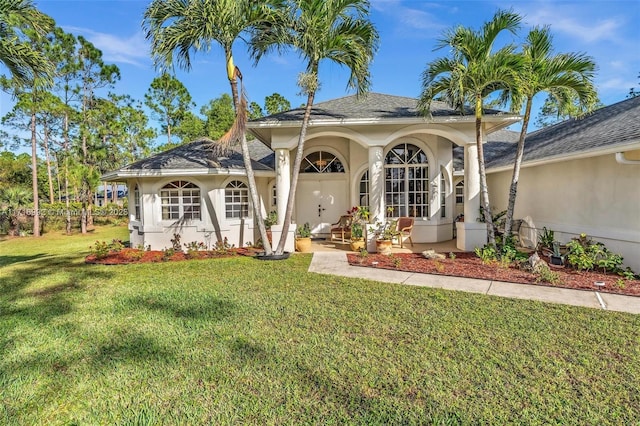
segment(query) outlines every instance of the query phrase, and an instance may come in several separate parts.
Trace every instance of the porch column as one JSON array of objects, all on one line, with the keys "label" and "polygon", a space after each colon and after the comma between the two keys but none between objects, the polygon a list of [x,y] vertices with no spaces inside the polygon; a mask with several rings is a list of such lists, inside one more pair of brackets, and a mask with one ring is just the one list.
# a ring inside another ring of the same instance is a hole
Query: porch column
[{"label": "porch column", "polygon": [[290,158],[290,150],[280,148],[275,150],[276,168],[276,186],[277,220],[277,225],[282,225],[284,221],[291,181]]},{"label": "porch column", "polygon": [[464,189],[465,195],[464,214],[465,222],[477,222],[477,218],[479,217],[480,201],[480,182],[479,177],[478,154],[477,146],[473,143],[465,146],[464,159]]},{"label": "porch column", "polygon": [[480,215],[480,185],[477,147],[474,141],[465,145],[464,156],[464,194],[465,198],[464,209],[464,222],[457,222],[457,248],[466,251],[473,251],[475,247],[480,247],[486,244],[487,240],[487,231],[486,224],[477,221]]},{"label": "porch column", "polygon": [[372,222],[380,221],[384,221],[385,217],[384,194],[384,174],[383,151],[383,147],[377,146],[369,147],[368,155],[369,173],[369,198],[370,218]]},{"label": "porch column", "polygon": [[[370,219],[370,223],[383,222],[385,218],[384,187],[385,183],[384,172],[384,151],[382,146],[370,146],[368,152],[369,178],[369,197]],[[376,245],[373,233],[367,232],[367,250],[370,252],[376,252]]]}]

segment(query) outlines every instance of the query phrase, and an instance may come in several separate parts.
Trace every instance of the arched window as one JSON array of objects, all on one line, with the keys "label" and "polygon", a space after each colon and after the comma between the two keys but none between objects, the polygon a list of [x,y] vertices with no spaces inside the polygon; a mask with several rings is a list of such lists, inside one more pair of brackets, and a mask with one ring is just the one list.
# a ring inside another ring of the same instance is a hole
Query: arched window
[{"label": "arched window", "polygon": [[328,152],[322,151],[317,151],[307,155],[303,160],[300,169],[300,173],[344,173],[345,171],[344,167],[340,160],[334,155]]},{"label": "arched window", "polygon": [[134,190],[134,216],[135,220],[140,220],[141,218],[141,196],[139,188],[139,187],[136,183]]},{"label": "arched window", "polygon": [[463,204],[464,202],[464,181],[461,181],[456,184],[455,188],[455,192],[456,204]]},{"label": "arched window", "polygon": [[200,190],[198,186],[190,182],[181,180],[172,182],[166,185],[160,190],[160,194],[162,210],[162,220],[191,219],[201,219],[201,213]]},{"label": "arched window", "polygon": [[414,145],[406,143],[401,143],[390,150],[385,157],[385,197],[386,207],[392,209],[391,216],[396,217],[406,216],[413,217],[428,217],[429,189],[429,183],[428,160],[426,155],[421,149]]},{"label": "arched window", "polygon": [[364,206],[369,207],[369,175],[367,169],[363,174],[360,180],[359,187],[359,191],[358,206]]},{"label": "arched window", "polygon": [[226,219],[236,219],[247,218],[249,215],[249,194],[247,185],[241,181],[236,180],[229,182],[225,189],[225,203]]}]

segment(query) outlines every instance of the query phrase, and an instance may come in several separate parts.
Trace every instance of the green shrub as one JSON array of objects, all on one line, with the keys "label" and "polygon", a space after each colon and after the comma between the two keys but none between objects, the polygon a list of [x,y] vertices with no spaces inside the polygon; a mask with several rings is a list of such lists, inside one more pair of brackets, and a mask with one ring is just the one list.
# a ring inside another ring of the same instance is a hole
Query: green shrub
[{"label": "green shrub", "polygon": [[536,282],[544,282],[552,284],[557,284],[561,283],[560,277],[558,273],[554,271],[552,271],[550,267],[545,263],[541,262],[536,268],[533,272],[536,277]]},{"label": "green shrub", "polygon": [[94,245],[90,247],[90,252],[94,255],[96,259],[102,259],[106,257],[109,253],[110,251],[110,244],[105,241],[96,241]]},{"label": "green shrub", "polygon": [[487,244],[482,247],[476,247],[474,251],[477,256],[482,260],[483,264],[489,264],[497,261],[497,253],[495,248]]}]

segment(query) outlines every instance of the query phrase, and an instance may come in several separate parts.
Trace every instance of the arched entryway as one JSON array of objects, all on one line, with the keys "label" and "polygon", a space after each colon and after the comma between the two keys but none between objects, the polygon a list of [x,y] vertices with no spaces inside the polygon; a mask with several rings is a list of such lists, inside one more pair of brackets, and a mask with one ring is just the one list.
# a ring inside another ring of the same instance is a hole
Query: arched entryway
[{"label": "arched entryway", "polygon": [[336,222],[341,215],[346,214],[348,207],[348,175],[345,168],[345,163],[337,154],[327,149],[320,149],[308,153],[304,158],[301,165],[296,198],[296,221],[299,226],[307,222],[311,225],[312,232],[315,236],[328,234],[330,230],[330,225]]}]

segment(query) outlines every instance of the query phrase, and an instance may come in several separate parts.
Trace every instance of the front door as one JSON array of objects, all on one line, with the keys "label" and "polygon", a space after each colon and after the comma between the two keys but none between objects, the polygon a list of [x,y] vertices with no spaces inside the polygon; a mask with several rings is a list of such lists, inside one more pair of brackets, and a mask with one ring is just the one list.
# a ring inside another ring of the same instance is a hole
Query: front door
[{"label": "front door", "polygon": [[347,181],[343,175],[338,179],[333,178],[333,176],[323,176],[323,179],[317,179],[318,176],[312,176],[316,179],[300,179],[297,186],[296,219],[297,227],[309,221],[313,236],[328,236],[331,224],[337,222],[341,215],[347,214],[348,207],[348,186]]}]

